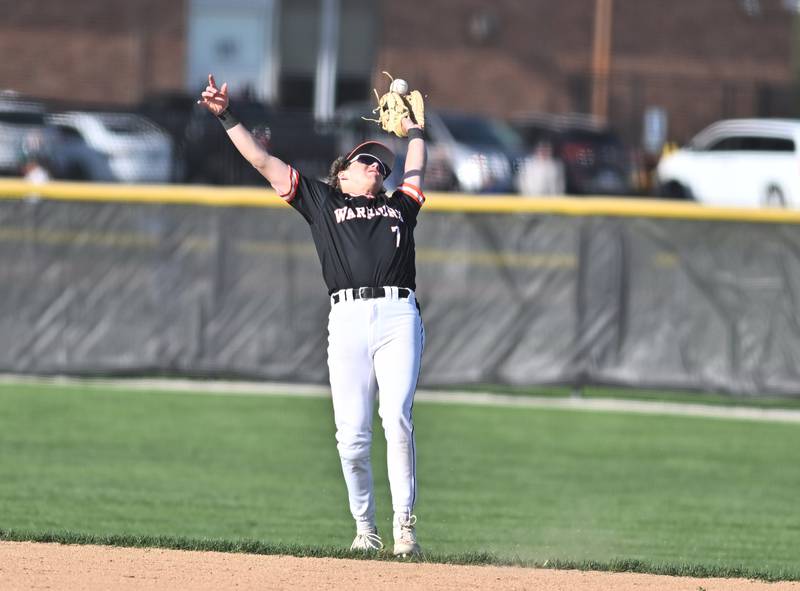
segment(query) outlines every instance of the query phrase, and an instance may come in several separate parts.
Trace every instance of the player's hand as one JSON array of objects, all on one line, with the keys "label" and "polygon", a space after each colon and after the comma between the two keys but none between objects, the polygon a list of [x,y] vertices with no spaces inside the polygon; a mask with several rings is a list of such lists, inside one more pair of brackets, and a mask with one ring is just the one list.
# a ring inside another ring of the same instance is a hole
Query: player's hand
[{"label": "player's hand", "polygon": [[407,134],[409,129],[415,128],[422,129],[422,127],[414,122],[410,117],[404,117],[401,121],[401,125],[403,130]]},{"label": "player's hand", "polygon": [[222,88],[218,88],[214,79],[213,75],[209,74],[208,79],[208,85],[201,94],[201,99],[197,101],[197,104],[203,104],[210,112],[216,116],[220,114],[229,104],[227,83],[223,83]]}]

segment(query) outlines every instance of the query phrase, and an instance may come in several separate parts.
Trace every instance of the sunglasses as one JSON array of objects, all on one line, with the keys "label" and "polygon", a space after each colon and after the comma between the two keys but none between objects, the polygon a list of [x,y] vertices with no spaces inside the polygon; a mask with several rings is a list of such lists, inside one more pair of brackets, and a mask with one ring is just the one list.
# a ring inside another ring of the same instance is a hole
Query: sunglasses
[{"label": "sunglasses", "polygon": [[366,165],[367,166],[377,163],[381,174],[385,179],[389,174],[390,170],[381,160],[374,156],[369,154],[363,154],[358,154],[349,160],[350,163],[354,162],[358,162]]}]

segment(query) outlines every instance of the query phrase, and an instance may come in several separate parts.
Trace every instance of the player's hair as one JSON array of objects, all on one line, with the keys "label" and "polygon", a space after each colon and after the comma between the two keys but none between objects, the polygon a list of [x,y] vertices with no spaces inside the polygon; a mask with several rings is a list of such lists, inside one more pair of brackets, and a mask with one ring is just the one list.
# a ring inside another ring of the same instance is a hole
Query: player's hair
[{"label": "player's hair", "polygon": [[331,164],[328,177],[327,177],[325,182],[329,185],[338,190],[341,191],[341,185],[338,176],[339,172],[346,169],[349,164],[345,156],[341,156],[334,160]]},{"label": "player's hair", "polygon": [[[338,175],[340,171],[347,169],[350,163],[345,156],[341,156],[334,160],[331,165],[328,176],[325,180],[326,184],[327,184],[339,191],[341,191],[341,184]],[[385,193],[385,190],[382,186],[379,194]]]}]

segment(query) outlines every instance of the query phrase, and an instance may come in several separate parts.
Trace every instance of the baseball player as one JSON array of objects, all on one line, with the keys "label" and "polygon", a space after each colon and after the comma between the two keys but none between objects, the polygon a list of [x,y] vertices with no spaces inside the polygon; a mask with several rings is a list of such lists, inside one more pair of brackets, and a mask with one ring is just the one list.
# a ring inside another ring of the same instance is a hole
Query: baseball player
[{"label": "baseball player", "polygon": [[426,155],[422,128],[406,116],[401,124],[409,139],[402,185],[390,196],[382,187],[395,155],[381,142],[365,142],[333,162],[327,182],[311,179],[266,151],[230,111],[227,83],[218,88],[211,74],[199,102],[219,119],[236,148],[269,182],[278,194],[300,213],[309,224],[330,297],[328,363],[339,454],[356,530],[352,550],[375,551],[385,547],[377,531],[371,461],[372,419],[376,394],[387,444],[387,465],[393,509],[393,553],[398,556],[419,555],[413,511],[416,494],[416,460],[412,408],[424,343],[424,331],[415,294],[415,260],[414,229],[419,211],[425,200],[422,189]]}]

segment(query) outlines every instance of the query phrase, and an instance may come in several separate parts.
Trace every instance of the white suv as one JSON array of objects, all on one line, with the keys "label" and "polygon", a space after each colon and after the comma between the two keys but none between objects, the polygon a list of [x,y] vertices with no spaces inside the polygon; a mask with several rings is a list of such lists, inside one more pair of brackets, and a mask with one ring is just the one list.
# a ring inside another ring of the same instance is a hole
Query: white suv
[{"label": "white suv", "polygon": [[668,197],[694,199],[704,204],[749,207],[771,206],[800,208],[800,120],[778,119],[739,119],[720,121],[709,126],[694,137],[688,146],[664,156],[657,167],[657,180],[661,195]]},{"label": "white suv", "polygon": [[71,178],[85,180],[114,181],[132,183],[147,182],[160,183],[172,181],[173,158],[172,151],[172,141],[166,132],[144,117],[131,113],[103,113],[74,111],[49,115],[46,120],[59,133],[58,153],[54,157]]}]

